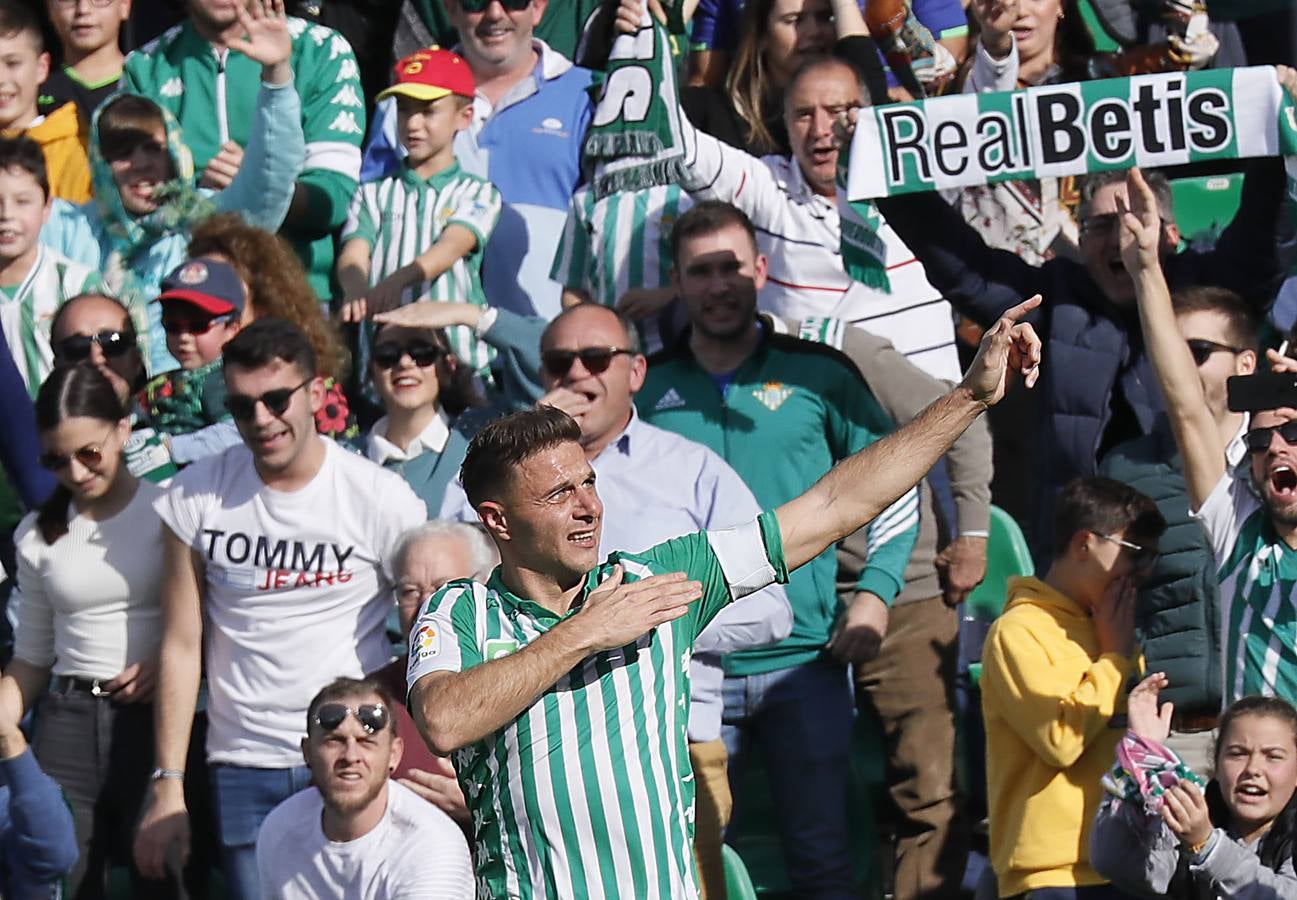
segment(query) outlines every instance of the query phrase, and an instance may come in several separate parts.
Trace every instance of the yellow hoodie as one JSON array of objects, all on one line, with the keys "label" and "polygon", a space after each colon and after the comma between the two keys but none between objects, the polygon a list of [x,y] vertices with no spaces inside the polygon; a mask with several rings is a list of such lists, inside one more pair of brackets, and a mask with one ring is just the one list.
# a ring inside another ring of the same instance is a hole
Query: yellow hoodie
[{"label": "yellow hoodie", "polygon": [[[78,205],[89,201],[92,196],[90,168],[76,105],[70,101],[47,115],[39,122],[21,132],[40,144],[44,152],[51,196],[58,197]],[[6,136],[13,136],[14,132],[6,132]]]},{"label": "yellow hoodie", "polygon": [[[1006,610],[991,628],[984,647],[981,686],[987,742],[987,767],[991,858],[1001,898],[1040,888],[1095,885],[1107,882],[1088,863],[1089,830],[1102,798],[1101,776],[1113,763],[1115,746],[1124,729],[1126,679],[1137,669],[1132,661],[1112,653],[1100,655],[1091,618],[1081,606],[1036,578],[1010,579]],[[1111,721],[1120,712],[1120,725]]]}]

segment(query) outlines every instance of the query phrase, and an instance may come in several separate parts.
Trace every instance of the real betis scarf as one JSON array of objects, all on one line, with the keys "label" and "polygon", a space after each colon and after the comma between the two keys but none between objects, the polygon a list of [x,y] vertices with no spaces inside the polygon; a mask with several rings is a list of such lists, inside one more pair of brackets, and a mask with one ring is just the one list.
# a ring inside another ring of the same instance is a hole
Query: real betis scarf
[{"label": "real betis scarf", "polygon": [[956,95],[916,102],[876,107],[861,111],[851,149],[846,193],[851,201],[936,189],[940,190],[1029,178],[1057,177],[1109,170],[1176,165],[1220,159],[1297,154],[1297,120],[1291,98],[1280,87],[1271,66],[1148,75],[1034,87],[1012,92]]},{"label": "real betis scarf", "polygon": [[886,246],[878,231],[881,217],[874,204],[868,200],[848,201],[846,186],[847,172],[840,165],[838,173],[837,202],[840,219],[840,247],[844,268],[851,279],[884,293],[892,292],[886,269]]},{"label": "real betis scarf", "polygon": [[[613,42],[593,119],[583,149],[586,162],[592,167],[591,186],[596,201],[619,191],[633,191],[674,182],[684,150],[680,129],[678,91],[668,32],[651,18],[646,6],[638,33],[618,36]],[[678,18],[679,13],[673,4],[667,4],[669,17]]]}]

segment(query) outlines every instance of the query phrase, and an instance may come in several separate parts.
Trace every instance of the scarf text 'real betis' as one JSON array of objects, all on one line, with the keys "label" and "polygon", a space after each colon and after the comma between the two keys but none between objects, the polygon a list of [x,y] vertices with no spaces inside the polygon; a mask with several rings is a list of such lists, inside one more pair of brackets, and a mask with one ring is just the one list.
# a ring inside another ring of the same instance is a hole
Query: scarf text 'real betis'
[{"label": "scarf text 'real betis'", "polygon": [[1271,66],[1197,72],[1157,74],[1035,87],[1011,92],[959,95],[872,108],[860,111],[850,152],[846,197],[852,202],[905,193],[956,188],[1027,178],[1059,177],[1107,170],[1175,165],[1221,159],[1297,154],[1297,121],[1292,100],[1280,86]]}]

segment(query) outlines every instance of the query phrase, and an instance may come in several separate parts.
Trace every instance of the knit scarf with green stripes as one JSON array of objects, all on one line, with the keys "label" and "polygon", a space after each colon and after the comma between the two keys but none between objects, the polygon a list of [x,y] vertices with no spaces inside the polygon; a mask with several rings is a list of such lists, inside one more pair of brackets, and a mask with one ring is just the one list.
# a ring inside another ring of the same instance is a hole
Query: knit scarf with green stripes
[{"label": "knit scarf with green stripes", "polygon": [[[593,118],[583,149],[586,164],[592,167],[591,186],[597,200],[619,191],[633,191],[674,182],[684,150],[680,127],[678,91],[668,32],[648,14],[646,5],[638,33],[618,36],[613,42]],[[664,3],[669,19],[680,16],[675,4]]]},{"label": "knit scarf with green stripes", "polygon": [[886,293],[891,293],[891,284],[886,268],[886,246],[878,231],[882,216],[871,201],[848,201],[846,190],[846,159],[849,149],[845,147],[839,152],[843,161],[839,165],[837,185],[840,220],[840,247],[844,268],[852,279],[870,288]]}]

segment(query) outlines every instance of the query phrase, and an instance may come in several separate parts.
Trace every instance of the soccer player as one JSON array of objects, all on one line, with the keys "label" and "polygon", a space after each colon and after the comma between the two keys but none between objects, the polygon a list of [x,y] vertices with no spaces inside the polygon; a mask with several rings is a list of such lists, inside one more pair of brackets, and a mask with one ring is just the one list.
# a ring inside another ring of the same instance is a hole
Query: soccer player
[{"label": "soccer player", "polygon": [[614,552],[602,566],[598,561],[603,509],[576,422],[547,406],[492,422],[471,444],[461,473],[465,491],[500,551],[502,563],[486,584],[454,580],[429,600],[411,635],[409,680],[412,714],[432,749],[453,758],[473,816],[478,895],[515,897],[698,896],[691,853],[693,782],[687,755],[688,681],[684,674],[695,637],[725,605],[778,580],[872,519],[916,483],[974,419],[1001,398],[1012,371],[1034,385],[1041,357],[1035,331],[1017,321],[1041,302],[1035,297],[1012,309],[990,330],[964,381],[906,426],[840,463],[805,493],[743,525],[679,537],[637,554]]}]

